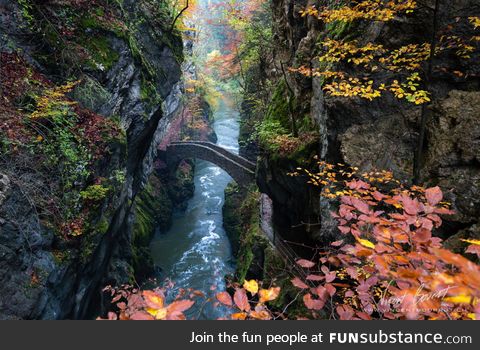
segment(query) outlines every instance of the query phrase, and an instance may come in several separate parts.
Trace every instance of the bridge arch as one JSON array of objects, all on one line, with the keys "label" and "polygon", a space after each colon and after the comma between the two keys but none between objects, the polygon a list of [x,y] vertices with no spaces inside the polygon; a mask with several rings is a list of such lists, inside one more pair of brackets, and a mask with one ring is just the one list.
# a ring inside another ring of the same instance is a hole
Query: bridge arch
[{"label": "bridge arch", "polygon": [[167,147],[166,158],[168,164],[175,165],[179,163],[183,159],[194,158],[208,161],[218,166],[227,172],[236,182],[239,186],[246,187],[255,181],[255,176],[256,164],[217,145],[210,142],[194,141],[186,141],[184,142],[173,142]]}]

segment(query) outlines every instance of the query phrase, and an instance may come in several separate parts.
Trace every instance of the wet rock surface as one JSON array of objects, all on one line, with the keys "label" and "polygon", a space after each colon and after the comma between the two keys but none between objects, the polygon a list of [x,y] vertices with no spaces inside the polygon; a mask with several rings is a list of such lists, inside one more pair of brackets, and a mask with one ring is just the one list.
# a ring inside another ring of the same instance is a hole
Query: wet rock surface
[{"label": "wet rock surface", "polygon": [[[142,24],[130,32],[135,38],[123,38],[111,32],[102,32],[114,57],[118,57],[108,69],[96,70],[85,68],[85,78],[72,95],[83,106],[108,118],[118,118],[126,134],[126,145],[119,145],[112,155],[108,164],[99,164],[98,173],[108,173],[110,169],[123,169],[123,186],[112,193],[109,208],[100,207],[98,213],[104,233],[86,241],[66,243],[57,239],[49,228],[41,222],[34,206],[23,189],[4,176],[0,176],[0,319],[81,319],[91,317],[97,314],[101,299],[101,288],[108,284],[119,284],[128,282],[132,276],[132,229],[135,218],[135,209],[131,203],[144,186],[152,171],[158,145],[179,105],[182,50],[182,41],[177,35],[163,31],[156,18],[144,10],[142,2],[126,1],[123,9],[126,23],[141,22]],[[45,67],[36,59],[39,48],[49,50],[49,45],[39,40],[32,42],[28,24],[22,17],[18,2],[0,1],[0,48],[2,52],[21,50],[24,59],[53,80],[62,79],[58,75],[69,71],[68,67]],[[34,171],[18,174],[28,186],[43,188],[42,179]],[[145,74],[148,69],[154,73],[151,92],[161,97],[156,101],[145,98]],[[95,98],[90,100],[80,89],[86,86],[92,90]],[[63,6],[43,2],[37,6],[45,6],[46,11],[50,11],[49,6]],[[136,50],[132,50],[132,39],[136,42]]]},{"label": "wet rock surface", "polygon": [[[300,114],[306,113],[316,122],[320,135],[318,157],[330,163],[344,163],[359,167],[360,172],[382,169],[392,170],[398,179],[411,183],[420,125],[421,108],[387,96],[370,101],[354,98],[343,98],[328,96],[323,92],[323,78],[308,79],[298,74],[287,74],[286,78],[295,93]],[[448,200],[452,202],[457,212],[447,229],[450,235],[477,222],[479,217],[478,194],[480,169],[478,158],[479,131],[478,90],[480,86],[478,76],[480,69],[478,52],[474,52],[470,60],[462,60],[452,55],[446,55],[434,60],[434,78],[430,82],[433,104],[428,107],[428,122],[421,181],[427,186],[440,185],[447,193]],[[420,8],[405,21],[374,23],[367,21],[350,26],[337,26],[323,27],[321,22],[309,16],[303,17],[298,14],[298,10],[310,5],[315,5],[314,1],[273,0],[272,5],[274,35],[275,41],[279,44],[275,52],[277,62],[263,73],[271,76],[277,74],[281,80],[280,61],[287,66],[304,66],[325,69],[315,57],[322,53],[321,44],[326,34],[338,40],[345,38],[358,40],[360,44],[372,42],[389,47],[397,47],[407,42],[430,42],[432,34],[432,17],[425,8]],[[273,200],[277,211],[282,218],[292,216],[297,219],[284,223],[291,226],[294,221],[301,222],[302,214],[296,212],[306,200],[303,186],[291,179],[281,179],[276,164],[267,158],[266,162],[259,164],[259,182]],[[321,227],[312,231],[311,237],[335,237],[335,225],[329,213],[335,208],[328,199],[320,199],[318,205],[313,206],[315,214],[320,217]],[[479,11],[478,4],[471,0],[451,2],[440,1],[439,23],[444,23],[453,13],[468,16]],[[451,27],[451,35],[465,35],[470,29],[463,25]],[[441,70],[441,67],[454,67],[464,74],[461,79]],[[328,68],[344,70],[353,76],[360,74],[354,67],[339,66]],[[386,82],[385,76],[373,74],[371,78],[378,83]],[[281,168],[286,171],[296,167],[286,159],[286,166]],[[244,148],[253,154],[251,142]],[[299,205],[294,208],[289,207],[293,202]],[[434,1],[428,1],[427,5],[431,7]],[[302,221],[310,219],[308,213]]]}]

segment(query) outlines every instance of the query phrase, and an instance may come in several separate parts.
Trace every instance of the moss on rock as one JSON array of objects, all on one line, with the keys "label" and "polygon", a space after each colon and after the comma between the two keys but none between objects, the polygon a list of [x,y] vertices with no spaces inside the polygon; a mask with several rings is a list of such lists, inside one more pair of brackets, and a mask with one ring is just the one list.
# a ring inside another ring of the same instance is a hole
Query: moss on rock
[{"label": "moss on rock", "polygon": [[132,244],[132,266],[136,277],[139,281],[153,274],[154,268],[149,246],[156,229],[162,229],[168,226],[172,213],[173,205],[166,189],[158,177],[154,174],[150,178],[144,190],[139,193],[135,200],[135,222],[133,227]]}]

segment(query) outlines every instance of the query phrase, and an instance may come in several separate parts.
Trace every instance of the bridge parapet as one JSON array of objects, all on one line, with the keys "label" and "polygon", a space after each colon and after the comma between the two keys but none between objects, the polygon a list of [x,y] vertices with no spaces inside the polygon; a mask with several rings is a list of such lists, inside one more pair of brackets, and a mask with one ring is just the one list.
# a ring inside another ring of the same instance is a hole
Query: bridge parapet
[{"label": "bridge parapet", "polygon": [[243,157],[232,152],[216,144],[210,142],[204,141],[185,141],[183,142],[172,142],[171,145],[173,146],[177,144],[184,145],[188,144],[205,146],[210,148],[220,153],[229,158],[233,157],[235,161],[246,168],[251,170],[255,172],[256,168],[256,164]]},{"label": "bridge parapet", "polygon": [[210,162],[224,169],[240,186],[245,187],[254,182],[256,165],[252,162],[217,145],[209,142],[191,141],[184,142],[172,142],[167,148],[167,163],[174,164],[183,159],[194,158],[205,160]]}]

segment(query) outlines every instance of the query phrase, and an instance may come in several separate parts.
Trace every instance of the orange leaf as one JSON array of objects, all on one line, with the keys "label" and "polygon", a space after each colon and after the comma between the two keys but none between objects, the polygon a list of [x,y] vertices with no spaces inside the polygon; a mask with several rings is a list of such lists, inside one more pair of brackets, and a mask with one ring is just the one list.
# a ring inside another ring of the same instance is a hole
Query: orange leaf
[{"label": "orange leaf", "polygon": [[233,297],[236,306],[242,311],[249,311],[251,307],[250,306],[247,295],[245,289],[241,288],[240,288],[235,291],[234,298]]},{"label": "orange leaf", "polygon": [[260,299],[259,297],[259,299],[260,303],[264,303],[270,301],[275,300],[278,296],[280,292],[281,288],[279,287],[273,287],[269,289],[261,289],[259,292]]},{"label": "orange leaf", "polygon": [[144,299],[148,307],[154,309],[160,309],[164,307],[164,296],[150,290],[146,290],[142,292]]},{"label": "orange leaf", "polygon": [[149,308],[149,309],[145,310],[154,317],[155,317],[156,320],[163,320],[167,317],[168,313],[168,312],[167,308],[158,309],[158,310]]},{"label": "orange leaf", "polygon": [[247,314],[243,312],[241,313],[235,313],[231,315],[231,319],[234,320],[245,320],[247,316]]},{"label": "orange leaf", "polygon": [[195,301],[189,300],[180,300],[174,302],[167,307],[169,313],[181,312],[185,311],[189,309],[193,306],[194,302]]},{"label": "orange leaf", "polygon": [[262,311],[256,312],[258,311],[252,311],[249,316],[255,319],[262,320],[270,320],[271,318],[270,314],[266,311]]},{"label": "orange leaf", "polygon": [[229,293],[224,291],[217,294],[216,297],[219,302],[227,306],[232,306],[233,304],[232,298],[231,297]]}]

